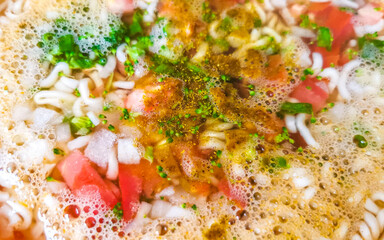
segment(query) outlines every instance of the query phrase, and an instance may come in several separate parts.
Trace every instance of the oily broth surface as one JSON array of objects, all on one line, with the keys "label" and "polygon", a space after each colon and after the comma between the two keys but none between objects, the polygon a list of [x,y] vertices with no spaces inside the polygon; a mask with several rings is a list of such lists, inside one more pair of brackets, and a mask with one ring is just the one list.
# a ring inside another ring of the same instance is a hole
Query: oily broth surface
[{"label": "oily broth surface", "polygon": [[[197,205],[199,210],[192,219],[154,220],[142,229],[138,229],[129,235],[133,240],[143,235],[147,240],[157,236],[159,224],[168,225],[167,239],[200,239],[207,233],[209,226],[214,226],[231,240],[233,236],[239,239],[288,239],[317,239],[321,237],[334,238],[334,232],[344,224],[352,227],[348,237],[352,236],[357,228],[357,222],[363,218],[365,199],[377,190],[384,189],[382,151],[384,129],[383,122],[384,105],[381,101],[381,91],[354,94],[351,89],[353,95],[352,102],[336,102],[335,107],[326,112],[320,113],[316,124],[309,125],[311,132],[321,146],[320,150],[311,149],[298,153],[288,146],[278,149],[259,139],[252,140],[254,144],[263,144],[270,155],[281,155],[289,159],[291,168],[283,171],[271,173],[259,163],[266,154],[258,156],[260,161],[240,162],[241,170],[234,168],[229,159],[223,162],[224,169],[231,178],[237,180],[237,188],[248,193],[243,197],[250,203],[245,217],[240,210],[219,194],[213,195],[208,203],[195,199],[185,194],[186,200],[171,199],[175,205],[186,201]],[[47,2],[36,1],[31,4],[31,9],[17,19],[4,26],[0,44],[1,51],[0,66],[0,134],[1,138],[0,161],[0,179],[17,183],[13,190],[15,199],[26,204],[31,209],[35,208],[35,216],[40,216],[43,220],[48,238],[58,238],[76,239],[80,234],[88,237],[101,236],[105,239],[118,238],[123,226],[115,220],[113,214],[95,200],[77,198],[65,191],[55,197],[47,190],[45,178],[55,162],[53,155],[42,156],[35,152],[51,149],[55,146],[54,130],[49,128],[34,130],[30,121],[12,121],[13,107],[25,104],[32,107],[30,100],[38,81],[47,75],[47,69],[40,64],[41,49],[36,47],[42,26],[54,20],[47,18],[47,12],[71,15],[75,11],[81,12],[84,6],[92,6],[89,12],[78,15],[82,22],[99,27],[101,35],[108,35],[109,24],[118,18],[96,19],[91,16],[103,16],[104,2],[73,1]],[[365,86],[375,86],[379,91],[384,87],[381,83],[376,87],[367,73],[374,71],[383,74],[382,67],[372,67],[372,63],[364,62],[360,65],[364,71],[360,77],[353,75],[349,77],[348,84],[354,81]],[[375,146],[370,145],[364,149],[357,149],[353,142],[353,136],[363,131],[370,131],[368,142],[375,142]],[[80,218],[68,222],[64,216],[64,209],[71,204],[76,204],[81,210]],[[305,188],[296,187],[295,180],[299,178],[306,178],[311,183]],[[88,218],[94,218],[96,224],[94,228],[88,228],[85,223]],[[238,152],[249,150],[249,145],[245,144],[238,147]],[[224,159],[227,153],[223,151]],[[314,196],[308,201],[310,195]]]}]

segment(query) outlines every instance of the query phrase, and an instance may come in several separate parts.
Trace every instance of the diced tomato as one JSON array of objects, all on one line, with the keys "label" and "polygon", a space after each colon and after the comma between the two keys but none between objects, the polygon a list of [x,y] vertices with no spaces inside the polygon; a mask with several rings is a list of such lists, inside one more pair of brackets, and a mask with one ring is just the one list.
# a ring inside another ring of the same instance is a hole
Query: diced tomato
[{"label": "diced tomato", "polygon": [[108,206],[112,208],[117,202],[117,198],[113,192],[97,172],[91,165],[88,159],[80,151],[76,150],[70,154],[62,161],[58,164],[58,168],[66,183],[75,195],[84,195],[91,194],[95,191],[99,193],[101,198]]},{"label": "diced tomato", "polygon": [[330,6],[330,2],[311,2],[311,3],[308,9],[309,12],[314,14],[318,14],[325,10],[326,9]]},{"label": "diced tomato", "polygon": [[107,180],[104,180],[107,185],[111,190],[118,200],[121,196],[120,189],[112,182],[111,181],[106,179]]},{"label": "diced tomato", "polygon": [[129,221],[134,218],[139,206],[140,202],[140,195],[142,191],[142,179],[134,174],[133,170],[129,167],[132,165],[125,165],[119,164],[119,183],[122,195],[122,202],[123,216],[125,221]]},{"label": "diced tomato", "polygon": [[168,181],[160,176],[154,164],[152,164],[148,161],[144,159],[142,159],[139,164],[133,164],[127,165],[121,164],[120,167],[127,171],[123,172],[119,172],[119,174],[129,173],[132,175],[136,176],[141,179],[142,183],[142,191],[145,196],[149,198],[154,196],[153,195],[153,194],[159,191],[163,188],[168,185]]},{"label": "diced tomato", "polygon": [[233,194],[233,193],[231,190],[228,180],[224,178],[219,182],[218,187],[219,191],[223,193],[225,195],[231,200],[235,202],[236,202],[236,204],[242,208],[246,207],[247,204],[244,199],[245,199],[238,195]]},{"label": "diced tomato", "polygon": [[239,3],[244,3],[244,0],[209,0],[210,5],[216,10],[221,11],[228,8],[232,7]]},{"label": "diced tomato", "polygon": [[282,61],[281,55],[277,54],[278,55],[272,55],[268,56],[268,65],[265,70],[265,74],[266,73],[268,79],[274,81],[284,81],[287,79],[288,75],[286,70]]},{"label": "diced tomato", "polygon": [[323,66],[324,68],[328,67],[332,64],[340,66],[341,62],[339,62],[341,51],[348,42],[354,35],[354,31],[353,26],[351,22],[352,14],[346,11],[342,11],[338,8],[334,6],[330,5],[330,2],[324,3],[318,3],[312,2],[309,8],[309,12],[315,14],[315,21],[319,26],[323,26],[328,28],[331,30],[333,38],[332,48],[331,51],[328,51],[324,48],[315,46],[313,49],[314,52],[318,52],[322,54],[324,62]]},{"label": "diced tomato", "polygon": [[334,65],[334,66],[338,65],[338,64],[340,57],[340,49],[338,46],[334,46],[333,44],[331,51],[329,51],[325,48],[316,46],[313,50],[313,52],[316,52],[321,54],[323,58],[323,68],[326,68]]},{"label": "diced tomato", "polygon": [[135,215],[138,209],[140,196],[143,194],[147,197],[152,197],[155,191],[159,191],[168,184],[167,180],[160,177],[154,165],[152,165],[146,160],[142,159],[139,164],[129,164],[131,165],[121,164],[119,166],[119,183],[121,191],[122,197],[122,204],[124,216],[124,220],[127,221],[131,220]]},{"label": "diced tomato", "polygon": [[315,78],[308,78],[299,85],[298,86],[290,95],[292,97],[298,100],[303,103],[308,103],[312,104],[313,109],[314,113],[322,109],[326,103],[326,101],[329,95],[327,84],[328,79],[324,78],[321,80],[319,80]]}]

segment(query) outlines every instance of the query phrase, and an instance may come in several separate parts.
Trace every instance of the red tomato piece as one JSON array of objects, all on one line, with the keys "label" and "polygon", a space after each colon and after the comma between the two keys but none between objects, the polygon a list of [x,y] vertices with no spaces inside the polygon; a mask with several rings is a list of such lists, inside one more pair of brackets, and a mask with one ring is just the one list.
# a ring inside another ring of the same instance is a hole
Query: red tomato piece
[{"label": "red tomato piece", "polygon": [[125,221],[129,221],[134,218],[139,206],[140,202],[140,197],[142,190],[142,184],[143,180],[139,177],[134,174],[133,169],[130,168],[131,165],[127,165],[119,164],[119,185],[121,190],[122,196],[122,202],[123,216]]},{"label": "red tomato piece", "polygon": [[118,202],[117,198],[113,192],[110,188],[104,181],[95,169],[91,165],[87,157],[85,157],[80,151],[76,150],[70,154],[62,161],[58,164],[58,168],[62,175],[68,187],[72,190],[75,195],[85,195],[97,192],[99,193],[101,198],[108,206],[112,208]]},{"label": "red tomato piece", "polygon": [[309,12],[314,14],[318,14],[325,10],[326,9],[330,6],[330,2],[311,2],[311,3],[308,9]]},{"label": "red tomato piece", "polygon": [[231,200],[235,202],[236,204],[242,208],[246,207],[247,203],[245,202],[245,198],[243,198],[240,196],[236,194],[235,196],[231,190],[230,185],[227,179],[224,178],[219,182],[218,187],[219,191],[223,193],[225,195]]},{"label": "red tomato piece", "polygon": [[311,3],[309,8],[309,12],[315,14],[316,23],[320,26],[326,27],[330,29],[332,33],[333,39],[332,47],[331,51],[328,51],[324,48],[318,47],[316,46],[313,48],[314,52],[318,52],[322,54],[324,62],[323,66],[324,68],[328,67],[332,64],[337,65],[342,65],[343,61],[339,62],[341,51],[347,43],[354,35],[354,31],[353,26],[351,22],[352,14],[345,11],[342,11],[338,8],[331,5],[328,1],[327,3]]},{"label": "red tomato piece", "polygon": [[293,91],[290,95],[292,97],[298,100],[302,103],[308,103],[312,104],[313,109],[314,113],[322,109],[326,103],[327,97],[328,99],[329,94],[327,86],[327,79],[318,80],[315,78],[308,78],[299,85]]},{"label": "red tomato piece", "polygon": [[331,51],[326,50],[325,48],[316,46],[313,50],[313,52],[317,52],[321,54],[323,58],[323,68],[325,68],[329,67],[333,65],[337,66],[340,58],[340,47],[336,46],[333,44]]}]

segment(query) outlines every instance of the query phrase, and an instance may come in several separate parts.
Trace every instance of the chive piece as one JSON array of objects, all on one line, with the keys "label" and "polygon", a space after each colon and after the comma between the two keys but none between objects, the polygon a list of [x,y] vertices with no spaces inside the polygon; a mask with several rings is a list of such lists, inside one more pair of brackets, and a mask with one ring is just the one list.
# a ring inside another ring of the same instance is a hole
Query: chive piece
[{"label": "chive piece", "polygon": [[196,211],[197,209],[197,207],[194,203],[191,208]]},{"label": "chive piece", "polygon": [[161,172],[159,173],[160,177],[165,178],[167,178],[167,174],[163,172]]},{"label": "chive piece", "polygon": [[312,114],[313,110],[312,108],[312,104],[308,103],[294,103],[286,102],[282,104],[281,108],[280,113],[285,114],[294,114],[301,113]]},{"label": "chive piece", "polygon": [[157,169],[160,173],[161,172],[163,171],[163,168],[159,165],[158,164]]},{"label": "chive piece", "polygon": [[304,70],[304,75],[313,75],[314,74],[314,70],[312,68],[308,68]]},{"label": "chive piece", "polygon": [[182,208],[186,208],[186,203],[183,203],[181,206]]},{"label": "chive piece", "polygon": [[46,181],[51,182],[56,181],[53,177],[49,176],[46,178]]},{"label": "chive piece", "polygon": [[73,117],[70,121],[70,126],[72,134],[72,135],[77,136],[83,136],[87,135],[91,132],[93,127],[95,127],[91,120],[87,117]]},{"label": "chive piece", "polygon": [[127,109],[125,107],[123,110],[123,118],[124,120],[128,120],[129,118],[129,113]]},{"label": "chive piece", "polygon": [[217,157],[220,158],[222,154],[222,151],[221,150],[217,150],[216,153]]},{"label": "chive piece", "polygon": [[65,154],[63,150],[59,148],[54,148],[53,151],[54,154],[57,155],[64,156],[64,154]]},{"label": "chive piece", "polygon": [[115,127],[114,126],[110,124],[108,127],[109,130],[111,131],[115,131]]}]

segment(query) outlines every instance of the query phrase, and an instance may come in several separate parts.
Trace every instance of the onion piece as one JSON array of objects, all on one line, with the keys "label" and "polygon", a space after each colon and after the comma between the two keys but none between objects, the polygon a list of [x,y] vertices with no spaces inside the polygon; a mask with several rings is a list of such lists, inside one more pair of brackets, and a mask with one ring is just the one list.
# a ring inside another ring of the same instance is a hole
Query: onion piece
[{"label": "onion piece", "polygon": [[118,145],[118,160],[120,163],[127,164],[138,164],[140,163],[141,155],[139,148],[141,146],[135,146],[135,144],[133,140],[128,138],[124,139],[120,139],[117,141]]}]

